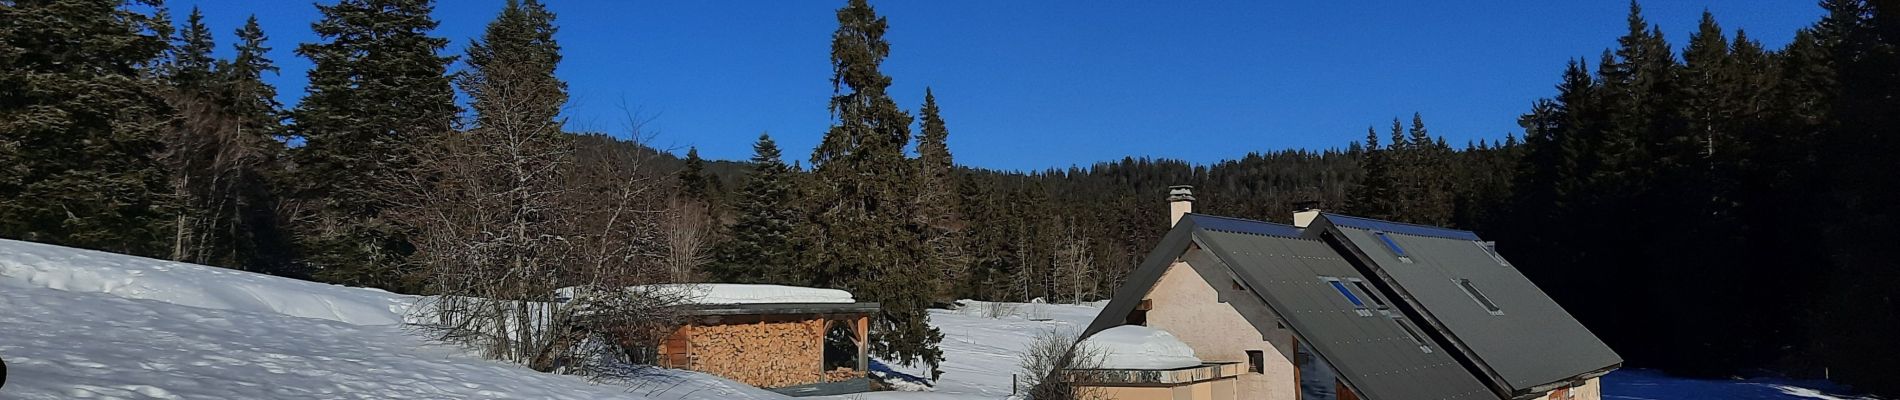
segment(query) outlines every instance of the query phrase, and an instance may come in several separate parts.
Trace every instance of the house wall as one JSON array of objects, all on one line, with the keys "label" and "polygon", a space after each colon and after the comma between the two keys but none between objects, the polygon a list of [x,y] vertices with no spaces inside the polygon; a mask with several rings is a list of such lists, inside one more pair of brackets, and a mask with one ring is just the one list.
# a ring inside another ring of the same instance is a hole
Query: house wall
[{"label": "house wall", "polygon": [[782,387],[824,382],[823,370],[825,320],[813,318],[753,317],[745,319],[729,319],[714,323],[699,322],[682,327],[666,340],[662,350],[663,359],[668,366],[708,373],[758,387]]},{"label": "house wall", "polygon": [[1223,274],[1213,282],[1204,278],[1184,261],[1172,264],[1144,299],[1151,301],[1151,308],[1147,313],[1147,326],[1167,331],[1195,350],[1196,356],[1208,362],[1248,362],[1247,350],[1260,350],[1264,352],[1263,373],[1244,372],[1237,377],[1236,392],[1240,399],[1296,400],[1298,384],[1293,353],[1293,336],[1289,330],[1274,328],[1262,334],[1233,307],[1220,301],[1221,291],[1227,291],[1230,297],[1242,301],[1259,301],[1255,294],[1233,290],[1231,278]]},{"label": "house wall", "polygon": [[1170,386],[1118,386],[1076,383],[1079,394],[1076,398],[1087,399],[1138,400],[1232,400],[1247,399],[1247,397],[1237,397],[1236,391],[1237,379],[1231,377]]},{"label": "house wall", "polygon": [[1583,385],[1576,386],[1565,389],[1557,390],[1537,399],[1544,400],[1601,400],[1601,394],[1600,377],[1587,380]]}]

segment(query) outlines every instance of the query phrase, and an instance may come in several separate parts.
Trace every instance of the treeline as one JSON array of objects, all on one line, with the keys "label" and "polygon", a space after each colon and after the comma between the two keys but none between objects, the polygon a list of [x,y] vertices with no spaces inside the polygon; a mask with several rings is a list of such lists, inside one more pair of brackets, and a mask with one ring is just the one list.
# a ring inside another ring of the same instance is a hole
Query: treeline
[{"label": "treeline", "polygon": [[[535,0],[508,1],[483,33],[454,56],[443,55],[452,41],[436,36],[429,0],[343,0],[318,6],[315,41],[296,45],[296,54],[311,60],[310,85],[294,108],[282,106],[264,74],[277,72],[265,32],[254,17],[236,32],[235,57],[216,59],[214,36],[195,7],[180,23],[156,0],[0,1],[0,104],[0,236],[434,296],[421,306],[440,338],[473,344],[490,357],[523,363],[537,370],[576,373],[625,371],[600,362],[636,362],[672,319],[667,306],[683,301],[682,293],[621,288],[704,281],[713,246],[738,247],[724,232],[730,204],[713,198],[726,187],[721,179],[692,179],[709,168],[691,152],[685,162],[632,141],[562,130],[568,86],[554,74],[561,59],[554,13]],[[813,156],[795,195],[755,173],[750,182],[777,211],[764,240],[796,233],[799,246],[717,260],[773,272],[771,281],[852,289],[861,299],[885,304],[871,331],[873,352],[884,359],[937,365],[940,335],[926,321],[939,277],[911,271],[923,264],[955,259],[961,246],[946,224],[954,210],[951,161],[934,105],[925,107],[919,158],[908,157],[913,118],[884,92],[890,81],[877,68],[889,51],[885,22],[864,1],[853,1],[838,12],[839,29],[833,40],[835,124]],[[637,120],[622,137],[642,139]]]},{"label": "treeline", "polygon": [[[886,307],[871,332],[880,358],[934,365],[942,357],[925,308],[959,299],[1085,301],[1105,298],[1166,230],[1165,187],[1195,185],[1199,212],[1285,222],[1298,207],[1311,205],[1371,217],[1476,230],[1636,366],[1712,376],[1760,368],[1839,379],[1867,389],[1894,393],[1896,315],[1895,204],[1900,204],[1900,139],[1891,134],[1900,105],[1900,9],[1863,0],[1824,0],[1828,15],[1780,49],[1770,49],[1707,18],[1680,53],[1632,6],[1627,35],[1596,59],[1577,59],[1561,73],[1555,93],[1519,118],[1524,137],[1453,145],[1429,131],[1422,115],[1367,129],[1365,140],[1334,149],[1273,151],[1208,165],[1140,158],[1034,172],[989,171],[956,165],[946,140],[954,127],[929,89],[915,114],[892,100],[880,64],[889,53],[888,22],[862,0],[839,9],[831,47],[833,124],[810,155],[790,164],[770,136],[761,135],[745,164],[680,158],[607,135],[561,131],[566,85],[552,73],[561,60],[554,16],[536,1],[511,2],[458,57],[446,57],[426,0],[344,0],[320,7],[316,41],[296,46],[314,65],[303,101],[286,109],[262,75],[276,72],[265,33],[254,19],[238,30],[232,59],[214,59],[212,35],[195,9],[177,27],[162,5],[114,0],[8,3],[0,11],[0,127],[0,236],[193,262],[336,283],[500,301],[439,304],[444,323],[474,328],[443,334],[485,345],[489,355],[549,370],[595,355],[562,352],[592,330],[666,319],[667,294],[597,290],[660,282],[754,282],[843,288]],[[564,291],[573,302],[627,306],[609,319],[528,307]],[[507,321],[538,313],[557,321],[549,332],[510,332]]]},{"label": "treeline", "polygon": [[1727,32],[1707,13],[1683,50],[1675,51],[1633,4],[1620,45],[1596,58],[1575,60],[1564,70],[1554,96],[1539,102],[1520,120],[1527,138],[1508,207],[1488,227],[1504,253],[1633,364],[1718,377],[1758,367],[1814,376],[1826,375],[1876,392],[1900,393],[1896,383],[1900,306],[1894,299],[1900,283],[1892,242],[1900,237],[1900,180],[1900,138],[1893,134],[1900,106],[1900,5],[1880,1],[1828,0],[1821,3],[1827,14],[1779,50],[1769,50],[1743,32]]}]

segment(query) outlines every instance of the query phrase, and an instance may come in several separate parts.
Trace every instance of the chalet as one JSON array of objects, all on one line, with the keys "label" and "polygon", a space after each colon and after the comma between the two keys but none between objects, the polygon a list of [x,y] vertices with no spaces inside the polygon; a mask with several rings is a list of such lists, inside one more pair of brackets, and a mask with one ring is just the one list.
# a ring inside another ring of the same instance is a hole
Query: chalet
[{"label": "chalet", "polygon": [[[1178,390],[1167,396],[1124,396],[1119,398],[1226,399],[1600,399],[1599,378],[1622,365],[1619,357],[1494,250],[1493,245],[1469,231],[1391,222],[1309,210],[1295,213],[1294,225],[1194,214],[1191,188],[1171,187],[1170,230],[1131,275],[1083,335],[1091,335],[1124,325],[1141,325],[1169,332],[1209,365],[1243,363],[1231,395]],[[1179,385],[1155,380],[1118,382],[1075,380],[1075,385],[1105,388]],[[1118,376],[1169,376],[1155,371],[1121,371]]]}]

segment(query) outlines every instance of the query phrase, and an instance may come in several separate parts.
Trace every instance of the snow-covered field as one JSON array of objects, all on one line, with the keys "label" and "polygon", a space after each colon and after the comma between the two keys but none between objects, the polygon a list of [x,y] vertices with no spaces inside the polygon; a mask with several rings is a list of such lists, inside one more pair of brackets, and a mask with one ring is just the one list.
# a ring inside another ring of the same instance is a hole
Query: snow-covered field
[{"label": "snow-covered field", "polygon": [[513,365],[482,360],[451,347],[432,345],[402,328],[402,315],[417,298],[374,290],[319,284],[216,268],[0,239],[0,356],[9,367],[0,399],[303,399],[326,398],[391,399],[608,399],[615,398],[722,399],[777,398],[781,396],[708,375],[672,370],[648,380],[620,385],[596,385],[576,377],[541,374]]},{"label": "snow-covered field", "polygon": [[[411,399],[515,398],[526,399],[776,399],[782,396],[700,373],[664,369],[645,380],[596,384],[574,377],[536,373],[518,366],[479,359],[456,348],[432,344],[402,327],[403,316],[418,298],[374,290],[313,283],[209,267],[0,239],[0,356],[9,368],[0,399],[308,399],[312,398]],[[932,310],[932,322],[945,332],[943,378],[931,392],[878,392],[839,398],[890,399],[995,399],[1009,397],[1020,353],[1042,331],[1074,332],[1083,328],[1100,309],[1100,305],[1004,304],[974,303],[960,310]],[[1606,399],[1840,399],[1816,388],[1830,388],[1823,382],[1681,380],[1646,371],[1620,371],[1606,378]]]}]

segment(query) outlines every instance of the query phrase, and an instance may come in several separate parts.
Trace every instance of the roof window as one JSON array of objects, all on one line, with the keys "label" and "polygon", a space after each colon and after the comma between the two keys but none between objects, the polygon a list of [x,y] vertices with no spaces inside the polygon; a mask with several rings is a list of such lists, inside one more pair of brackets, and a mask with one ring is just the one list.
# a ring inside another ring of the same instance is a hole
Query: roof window
[{"label": "roof window", "polygon": [[1409,257],[1408,253],[1385,232],[1381,231],[1372,231],[1389,251],[1390,251],[1404,263],[1411,263],[1412,261]]},{"label": "roof window", "polygon": [[1352,304],[1359,315],[1364,316],[1372,316],[1371,312],[1363,300],[1348,287],[1346,283],[1337,278],[1329,277],[1323,277],[1323,280],[1341,294],[1346,300]]},{"label": "roof window", "polygon": [[1420,350],[1425,353],[1432,353],[1433,351],[1429,344],[1411,324],[1403,318],[1399,316],[1393,316],[1392,319],[1410,339],[1414,344],[1418,345]]},{"label": "roof window", "polygon": [[1372,289],[1368,283],[1361,279],[1355,278],[1347,278],[1351,283],[1359,289],[1360,293],[1363,293],[1374,302],[1378,309],[1385,310],[1389,308],[1387,302],[1380,297],[1375,290]]},{"label": "roof window", "polygon": [[1457,282],[1467,295],[1472,298],[1487,310],[1491,315],[1503,315],[1502,310],[1490,299],[1477,289],[1469,279],[1458,279]]}]

